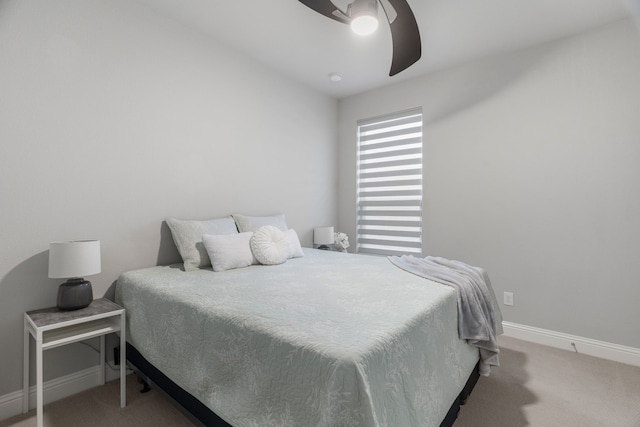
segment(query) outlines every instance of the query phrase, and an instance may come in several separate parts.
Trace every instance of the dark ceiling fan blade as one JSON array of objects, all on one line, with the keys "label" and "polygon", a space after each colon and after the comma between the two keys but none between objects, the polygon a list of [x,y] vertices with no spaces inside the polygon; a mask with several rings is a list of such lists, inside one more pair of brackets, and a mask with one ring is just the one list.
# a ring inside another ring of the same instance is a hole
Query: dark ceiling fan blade
[{"label": "dark ceiling fan blade", "polygon": [[350,21],[348,17],[344,13],[344,12],[337,7],[329,0],[299,0],[299,1],[313,10],[325,16],[342,23],[348,24]]},{"label": "dark ceiling fan blade", "polygon": [[[404,70],[416,62],[421,58],[421,40],[418,26],[414,15],[409,5],[406,0],[378,0],[382,6],[384,10],[391,29],[393,52],[392,57],[392,63],[389,75],[393,76]],[[351,23],[351,17],[339,8],[330,0],[298,0],[303,4],[320,14],[339,22],[347,24]]]},{"label": "dark ceiling fan blade", "polygon": [[[416,62],[421,58],[421,39],[416,19],[411,9],[406,0],[381,0],[380,2],[390,23],[393,47],[392,62],[391,69],[389,75],[393,76],[404,70]],[[390,4],[395,11],[388,9]]]}]

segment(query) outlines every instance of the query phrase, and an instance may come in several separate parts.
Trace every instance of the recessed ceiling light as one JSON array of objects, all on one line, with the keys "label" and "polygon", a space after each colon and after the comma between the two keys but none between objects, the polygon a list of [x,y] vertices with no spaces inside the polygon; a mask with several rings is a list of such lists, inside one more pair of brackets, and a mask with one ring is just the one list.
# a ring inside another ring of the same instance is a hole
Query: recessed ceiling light
[{"label": "recessed ceiling light", "polygon": [[340,82],[342,80],[342,76],[338,73],[336,72],[332,72],[328,74],[329,80],[334,83]]}]

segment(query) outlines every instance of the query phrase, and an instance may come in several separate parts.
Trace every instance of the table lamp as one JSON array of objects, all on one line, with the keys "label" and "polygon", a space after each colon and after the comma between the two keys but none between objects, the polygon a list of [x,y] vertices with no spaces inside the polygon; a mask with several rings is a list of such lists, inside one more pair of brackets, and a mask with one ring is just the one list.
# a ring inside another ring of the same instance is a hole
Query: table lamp
[{"label": "table lamp", "polygon": [[82,277],[101,273],[100,240],[82,240],[80,241],[63,241],[50,243],[48,278],[67,278],[68,280],[59,286],[57,298],[57,307],[62,310],[77,310],[88,306],[93,300],[91,283]]},{"label": "table lamp", "polygon": [[334,234],[334,227],[332,226],[314,227],[314,244],[319,245],[317,249],[330,250],[330,248],[328,245],[335,243]]}]

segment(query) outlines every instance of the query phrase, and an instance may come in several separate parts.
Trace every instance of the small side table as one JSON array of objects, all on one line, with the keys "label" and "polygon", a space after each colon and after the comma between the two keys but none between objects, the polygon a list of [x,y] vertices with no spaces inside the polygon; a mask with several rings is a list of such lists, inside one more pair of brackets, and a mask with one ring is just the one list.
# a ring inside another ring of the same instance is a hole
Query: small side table
[{"label": "small side table", "polygon": [[24,350],[23,373],[23,414],[29,411],[29,335],[33,336],[36,344],[36,391],[37,427],[43,427],[43,351],[52,348],[100,336],[100,384],[105,384],[105,335],[114,332],[120,332],[120,349],[121,353],[120,372],[120,405],[123,409],[126,405],[126,366],[125,309],[105,298],[101,298],[93,301],[88,307],[73,311],[63,311],[55,307],[25,312],[24,317]]}]

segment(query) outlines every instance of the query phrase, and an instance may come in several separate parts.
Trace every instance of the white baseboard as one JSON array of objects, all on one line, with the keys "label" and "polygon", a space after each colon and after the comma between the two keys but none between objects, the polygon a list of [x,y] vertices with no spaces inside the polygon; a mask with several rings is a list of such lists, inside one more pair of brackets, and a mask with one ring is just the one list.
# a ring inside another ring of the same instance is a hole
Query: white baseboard
[{"label": "white baseboard", "polygon": [[[43,384],[43,403],[46,404],[64,398],[100,385],[100,366],[98,365],[61,377],[50,380]],[[23,393],[22,389],[0,397],[0,421],[13,417],[22,413]],[[118,379],[120,376],[119,369],[107,368],[105,374],[105,381],[107,382]],[[36,405],[36,385],[29,387],[29,409],[34,409]],[[131,372],[128,368],[127,373]]]},{"label": "white baseboard", "polygon": [[640,367],[640,349],[610,343],[577,336],[509,322],[503,322],[504,335],[510,337],[558,348],[585,354],[605,359]]},{"label": "white baseboard", "polygon": [[[100,365],[90,368],[48,381],[43,384],[43,402],[46,404],[94,387],[100,385]],[[22,413],[23,391],[21,390],[0,397],[0,421]],[[35,408],[35,404],[36,386],[31,386],[29,390],[29,409]]]}]

